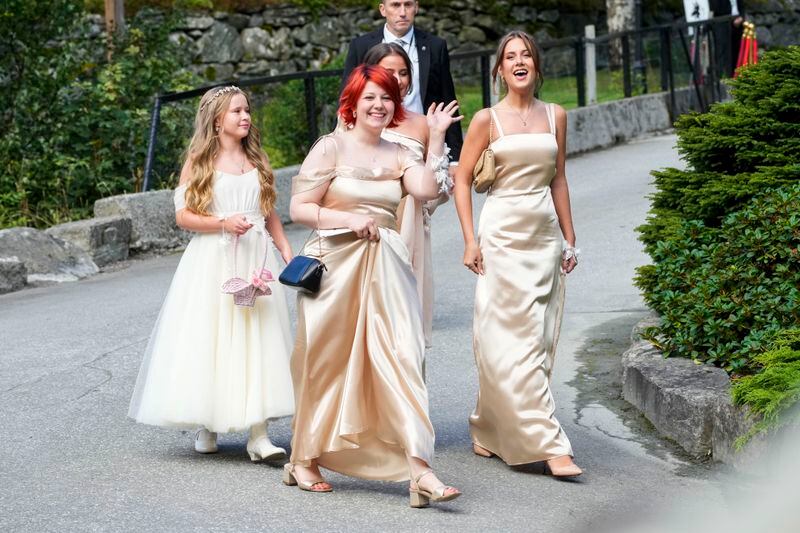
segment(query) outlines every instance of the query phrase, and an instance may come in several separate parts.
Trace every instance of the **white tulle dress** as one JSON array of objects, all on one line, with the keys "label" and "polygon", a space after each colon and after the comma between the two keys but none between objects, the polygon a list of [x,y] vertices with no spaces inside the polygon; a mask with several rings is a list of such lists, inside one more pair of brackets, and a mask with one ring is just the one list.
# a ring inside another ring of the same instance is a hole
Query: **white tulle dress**
[{"label": "white tulle dress", "polygon": [[[292,343],[288,308],[282,286],[276,281],[268,284],[272,294],[258,297],[252,308],[234,305],[233,295],[221,292],[222,284],[235,275],[249,281],[261,266],[266,252],[266,267],[277,281],[279,269],[274,247],[259,209],[260,190],[257,169],[241,175],[233,175],[217,171],[213,188],[212,212],[216,217],[243,213],[254,226],[235,245],[232,236],[218,233],[196,234],[189,243],[180,261],[146,349],[130,405],[129,416],[144,424],[192,428],[203,426],[214,432],[240,431],[267,419],[291,415],[294,411],[294,398],[289,364]],[[175,193],[176,211],[185,207],[185,187],[179,187]],[[234,249],[236,257],[234,273]]]}]

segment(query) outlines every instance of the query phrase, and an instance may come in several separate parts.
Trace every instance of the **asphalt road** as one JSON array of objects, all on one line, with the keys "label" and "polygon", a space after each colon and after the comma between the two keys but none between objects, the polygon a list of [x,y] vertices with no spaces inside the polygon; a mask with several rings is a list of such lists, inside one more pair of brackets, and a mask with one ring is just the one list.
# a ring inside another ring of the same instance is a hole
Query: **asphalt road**
[{"label": "asphalt road", "polygon": [[[132,261],[87,280],[21,291],[0,297],[0,431],[3,453],[0,471],[0,528],[4,531],[194,531],[413,531],[456,529],[463,531],[579,531],[643,526],[675,505],[701,508],[726,506],[730,473],[718,465],[693,462],[664,440],[619,397],[619,355],[626,345],[631,326],[647,312],[631,280],[636,266],[647,262],[633,229],[646,218],[651,169],[681,165],[674,148],[674,136],[658,136],[569,159],[568,170],[581,264],[568,279],[567,304],[553,383],[559,418],[574,446],[577,461],[587,472],[577,482],[562,482],[542,474],[539,467],[508,468],[500,460],[479,458],[470,452],[467,420],[478,390],[470,343],[474,276],[461,265],[461,235],[452,202],[440,208],[433,219],[436,296],[434,347],[427,352],[430,411],[437,435],[435,468],[443,479],[461,488],[465,495],[451,504],[412,511],[404,484],[364,481],[331,474],[327,478],[337,487],[333,494],[311,494],[281,485],[281,465],[252,465],[244,452],[246,434],[222,435],[219,454],[203,456],[193,453],[190,433],[138,425],[126,418],[127,407],[143,349],[178,259],[178,255]],[[289,420],[275,422],[269,431],[279,445],[290,444]],[[289,230],[295,246],[306,236],[300,227]]]}]

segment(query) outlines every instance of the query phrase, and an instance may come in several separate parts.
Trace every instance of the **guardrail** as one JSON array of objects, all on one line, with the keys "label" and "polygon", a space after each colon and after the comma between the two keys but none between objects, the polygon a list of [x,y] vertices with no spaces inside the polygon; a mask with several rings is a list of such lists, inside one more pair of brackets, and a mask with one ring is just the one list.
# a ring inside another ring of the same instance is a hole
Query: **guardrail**
[{"label": "guardrail", "polygon": [[[624,98],[632,96],[637,85],[639,93],[648,93],[645,58],[642,43],[647,35],[658,35],[659,49],[660,90],[670,92],[670,111],[672,118],[675,105],[675,74],[672,45],[673,37],[679,37],[683,56],[691,67],[691,81],[696,93],[696,109],[705,111],[710,101],[717,101],[721,97],[720,66],[716,64],[717,53],[714,35],[722,25],[729,25],[734,17],[725,16],[692,23],[682,22],[614,33],[594,37],[594,27],[587,27],[586,35],[569,37],[544,42],[539,45],[543,52],[558,48],[571,48],[574,53],[574,71],[577,105],[582,107],[597,100],[591,89],[596,86],[596,64],[593,60],[596,47],[620,40]],[[261,86],[303,79],[309,146],[319,137],[319,131],[316,109],[317,100],[315,80],[343,75],[340,70],[310,71],[251,78],[238,79],[234,82],[241,87]],[[230,80],[182,92],[166,93],[155,96],[152,111],[148,146],[143,179],[143,191],[149,189],[162,105],[198,97],[213,87],[228,85]],[[482,49],[473,51],[451,54],[451,63],[478,59],[483,107],[490,107],[492,99],[490,72],[494,49]],[[699,42],[707,36],[713,37],[705,40],[709,50],[710,64],[703,64]],[[633,62],[631,62],[631,39],[635,41]],[[731,51],[729,46],[723,59],[729,62]],[[694,45],[690,45],[686,34],[692,34]],[[587,57],[592,67],[587,70]]]}]

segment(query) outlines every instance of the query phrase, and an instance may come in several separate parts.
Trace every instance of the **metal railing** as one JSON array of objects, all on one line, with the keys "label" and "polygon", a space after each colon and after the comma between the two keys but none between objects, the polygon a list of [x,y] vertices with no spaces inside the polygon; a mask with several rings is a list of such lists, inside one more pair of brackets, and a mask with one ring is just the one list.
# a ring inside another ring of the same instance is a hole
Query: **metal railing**
[{"label": "metal railing", "polygon": [[[627,97],[633,96],[635,83],[639,85],[639,92],[648,93],[641,41],[647,35],[659,35],[660,90],[670,92],[669,105],[671,117],[675,108],[675,72],[673,59],[672,40],[675,36],[679,37],[686,63],[692,66],[692,84],[695,89],[699,111],[706,111],[710,99],[718,100],[721,94],[719,70],[715,62],[716,52],[712,49],[711,54],[710,77],[701,72],[700,46],[690,47],[685,34],[691,27],[695,36],[712,35],[719,24],[729,24],[733,17],[726,16],[693,23],[681,22],[608,34],[593,38],[574,36],[544,42],[539,45],[543,52],[558,48],[572,48],[574,55],[574,71],[577,105],[581,107],[587,104],[587,77],[588,73],[586,66],[587,48],[620,40],[622,53],[623,95]],[[317,117],[317,94],[315,80],[331,77],[341,77],[343,70],[312,71],[239,79],[234,82],[241,87],[262,86],[303,79],[309,146],[320,136]],[[211,88],[231,84],[227,81],[201,87],[187,91],[161,94],[154,97],[142,189],[149,190],[157,141],[162,105],[199,97]],[[492,98],[490,58],[495,54],[495,49],[483,49],[473,51],[451,54],[451,63],[478,59],[483,107],[490,107]],[[636,41],[634,63],[631,62],[631,38]],[[701,88],[711,86],[710,94]]]}]

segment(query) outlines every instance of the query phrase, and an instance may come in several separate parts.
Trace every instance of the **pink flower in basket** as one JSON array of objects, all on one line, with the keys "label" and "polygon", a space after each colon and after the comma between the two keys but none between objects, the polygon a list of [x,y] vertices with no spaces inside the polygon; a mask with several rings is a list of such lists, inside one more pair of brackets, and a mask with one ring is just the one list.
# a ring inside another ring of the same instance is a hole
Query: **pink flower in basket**
[{"label": "pink flower in basket", "polygon": [[256,297],[271,294],[271,290],[266,284],[275,280],[270,270],[262,269],[260,275],[258,271],[255,271],[251,283],[248,284],[245,280],[237,277],[232,278],[223,283],[221,292],[233,295],[235,305],[253,307]]},{"label": "pink flower in basket", "polygon": [[268,282],[273,282],[274,280],[272,273],[266,269],[262,269],[260,273],[258,271],[254,271],[252,280],[251,284],[259,291],[264,294],[267,295],[271,294],[271,289],[267,285]]}]

